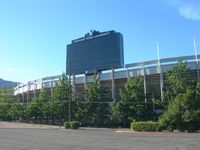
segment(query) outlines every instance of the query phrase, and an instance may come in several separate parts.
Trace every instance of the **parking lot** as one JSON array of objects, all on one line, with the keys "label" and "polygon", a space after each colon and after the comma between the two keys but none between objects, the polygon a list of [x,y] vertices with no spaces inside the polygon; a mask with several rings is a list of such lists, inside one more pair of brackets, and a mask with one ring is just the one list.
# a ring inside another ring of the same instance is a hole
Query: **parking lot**
[{"label": "parking lot", "polygon": [[0,128],[0,150],[63,150],[67,149],[72,150],[200,150],[200,134],[198,133],[141,133],[126,131],[116,131],[119,129],[102,129],[86,128],[82,128],[78,130],[68,130],[61,128],[7,128],[3,127],[5,128]]}]

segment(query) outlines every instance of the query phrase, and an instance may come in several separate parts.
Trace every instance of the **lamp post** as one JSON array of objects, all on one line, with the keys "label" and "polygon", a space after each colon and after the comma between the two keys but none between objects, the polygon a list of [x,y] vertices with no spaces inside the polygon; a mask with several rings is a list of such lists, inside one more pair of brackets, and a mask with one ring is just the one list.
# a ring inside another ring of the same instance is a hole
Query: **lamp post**
[{"label": "lamp post", "polygon": [[68,120],[70,123],[71,119],[71,61],[69,57],[69,64],[67,65],[69,65],[68,69],[69,81],[69,86],[68,84],[69,88],[68,86],[69,90],[69,97],[68,108],[69,106],[68,113]]}]

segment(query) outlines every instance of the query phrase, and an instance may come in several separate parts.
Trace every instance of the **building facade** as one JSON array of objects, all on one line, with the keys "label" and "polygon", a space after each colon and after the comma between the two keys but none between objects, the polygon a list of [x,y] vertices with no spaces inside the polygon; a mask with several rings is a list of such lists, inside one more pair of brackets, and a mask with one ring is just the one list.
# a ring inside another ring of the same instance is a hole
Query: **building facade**
[{"label": "building facade", "polygon": [[[199,65],[198,60],[200,56],[199,54],[197,58],[193,55],[190,56],[176,57],[160,59],[161,60],[154,60],[134,63],[125,65],[124,67],[118,69],[114,69],[108,70],[102,72],[97,75],[99,79],[100,84],[108,91],[108,96],[114,100],[118,100],[119,98],[120,89],[124,86],[128,78],[141,77],[143,78],[143,86],[144,86],[143,90],[145,98],[143,101],[147,103],[150,102],[152,97],[159,98],[162,100],[163,94],[163,90],[165,86],[166,78],[165,73],[166,75],[167,70],[177,63],[181,59],[186,63],[192,74],[196,75],[199,80]],[[33,97],[37,97],[42,89],[46,89],[51,95],[53,89],[59,82],[60,75],[56,76],[48,77],[30,81],[26,83],[22,83],[18,85],[14,88],[14,94],[17,100],[21,101],[23,103],[29,103]],[[94,76],[86,74],[80,75],[71,75],[71,83],[73,91],[73,100],[83,100],[85,92],[92,81]]]}]

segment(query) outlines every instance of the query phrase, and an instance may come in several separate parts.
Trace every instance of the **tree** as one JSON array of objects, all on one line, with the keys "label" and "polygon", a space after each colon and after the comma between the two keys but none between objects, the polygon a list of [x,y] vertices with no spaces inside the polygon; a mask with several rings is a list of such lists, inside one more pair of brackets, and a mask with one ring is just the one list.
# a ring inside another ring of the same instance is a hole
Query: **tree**
[{"label": "tree", "polygon": [[0,89],[0,120],[9,120],[11,119],[8,113],[9,113],[9,109],[10,109],[12,104],[14,101],[14,99],[13,90],[9,88],[2,88],[4,89]]},{"label": "tree", "polygon": [[115,120],[115,122],[124,126],[126,126],[130,124],[130,122],[136,119],[137,119],[138,114],[142,111],[144,104],[143,106],[144,98],[142,82],[142,78],[130,78],[127,80],[127,84],[126,82],[125,87],[120,90],[120,101],[112,104],[111,106],[112,110],[112,120]]},{"label": "tree", "polygon": [[94,75],[93,81],[91,85],[89,87],[86,94],[86,101],[84,101],[84,105],[80,106],[79,107],[78,119],[79,118],[83,121],[81,122],[86,122],[90,124],[101,126],[104,126],[108,121],[109,117],[109,104],[110,100],[107,95],[105,90],[100,84],[96,75]]},{"label": "tree", "polygon": [[24,106],[19,103],[15,102],[17,103],[14,103],[12,104],[10,110],[9,108],[8,114],[12,120],[21,120],[25,118],[25,110]]},{"label": "tree", "polygon": [[183,131],[183,130],[194,131],[200,130],[200,99],[196,97],[196,91],[192,90],[187,90],[186,93],[181,93],[176,96],[174,100],[169,102],[169,105],[167,110],[160,119],[161,124],[166,128],[169,130],[172,130],[177,129]]},{"label": "tree", "polygon": [[197,83],[194,76],[191,72],[187,66],[186,62],[185,64],[181,59],[178,62],[178,63],[168,70],[166,75],[167,81],[165,85],[164,94],[166,102],[167,101],[173,100],[177,95],[181,93],[185,93],[188,89],[195,89],[196,87],[196,83]]},{"label": "tree", "polygon": [[40,93],[39,96],[40,97],[34,98],[33,98],[31,102],[30,102],[26,111],[26,113],[27,117],[32,119],[37,120],[39,119],[41,122],[41,119],[45,119],[47,116],[48,112],[48,108],[45,106],[48,106],[49,97],[47,91],[43,89]]},{"label": "tree", "polygon": [[11,104],[7,102],[1,102],[0,105],[0,120],[11,120],[10,116],[8,114],[9,110],[11,106]]},{"label": "tree", "polygon": [[167,108],[166,112],[160,117],[160,121],[164,127],[170,130],[178,129],[179,130],[187,130],[192,131],[199,130],[200,128],[199,124],[200,122],[200,100],[198,94],[199,96],[200,90],[200,86],[197,82],[195,78],[195,74],[190,72],[186,64],[181,60],[179,60],[178,64],[174,65],[167,73],[167,84],[165,88],[165,99],[169,102]]},{"label": "tree", "polygon": [[0,102],[8,102],[9,103],[14,101],[14,97],[13,90],[10,88],[2,88],[4,89],[0,89]]},{"label": "tree", "polygon": [[53,88],[53,91],[50,103],[50,115],[54,122],[55,119],[62,119],[67,120],[68,116],[68,108],[69,100],[71,96],[71,88],[69,84],[69,81],[67,75],[63,74],[62,75],[59,81],[59,84]]},{"label": "tree", "polygon": [[39,95],[38,100],[39,104],[40,102],[41,112],[42,116],[40,116],[44,119],[47,119],[48,120],[50,116],[50,106],[49,101],[50,103],[50,98],[51,98],[47,90],[43,89],[42,90]]}]

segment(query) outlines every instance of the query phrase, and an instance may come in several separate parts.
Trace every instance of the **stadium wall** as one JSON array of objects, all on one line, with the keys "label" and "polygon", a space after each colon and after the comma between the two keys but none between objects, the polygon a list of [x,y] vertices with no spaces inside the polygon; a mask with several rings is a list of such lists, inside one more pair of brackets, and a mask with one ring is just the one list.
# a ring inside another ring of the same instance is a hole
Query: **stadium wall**
[{"label": "stadium wall", "polygon": [[[188,67],[191,71],[191,74],[197,74],[199,70],[199,65],[198,61],[194,55],[189,56],[176,57],[160,59],[160,61],[156,60],[147,61],[134,63],[125,65],[123,68],[115,69],[104,71],[98,74],[98,77],[101,84],[107,91],[108,95],[114,100],[118,100],[119,98],[120,88],[124,87],[125,84],[128,78],[143,77],[144,83],[144,89],[143,91],[146,98],[143,102],[149,102],[151,97],[158,98],[162,98],[163,89],[165,85],[166,79],[165,75],[168,69],[177,63],[180,58],[186,63]],[[22,83],[18,85],[14,88],[14,94],[17,100],[23,103],[28,104],[32,98],[37,97],[42,89],[45,89],[51,94],[54,87],[59,83],[59,79],[60,75],[58,75],[30,81],[26,83]],[[84,74],[80,75],[71,77],[71,83],[73,90],[73,100],[83,100],[84,98],[85,90],[87,90],[88,86],[93,80],[93,75],[87,75]],[[198,55],[198,60],[200,57],[200,55]]]}]

